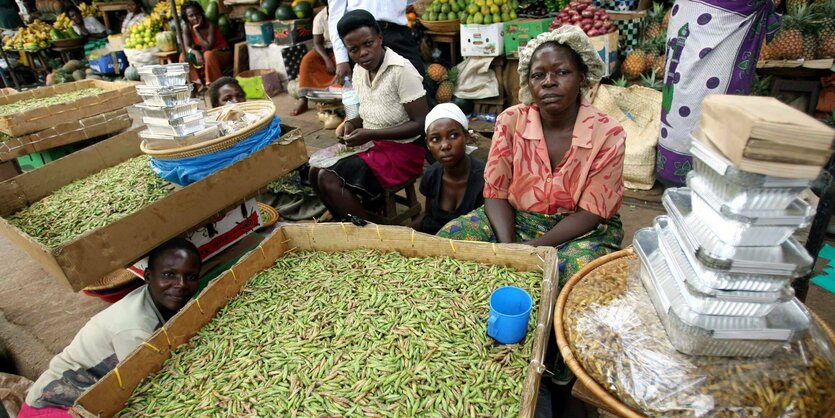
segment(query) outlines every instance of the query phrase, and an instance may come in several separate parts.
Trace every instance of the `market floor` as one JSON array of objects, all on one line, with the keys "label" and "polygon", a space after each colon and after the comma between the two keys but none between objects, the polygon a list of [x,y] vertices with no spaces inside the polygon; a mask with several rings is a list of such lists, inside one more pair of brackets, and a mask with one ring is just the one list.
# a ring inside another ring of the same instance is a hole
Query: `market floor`
[{"label": "market floor", "polygon": [[[63,349],[90,317],[107,307],[107,303],[80,293],[74,293],[53,279],[30,257],[5,237],[0,236],[0,341],[9,351],[18,368],[19,374],[34,380],[46,368],[51,357]],[[650,226],[654,217],[664,212],[657,200],[657,193],[630,193],[621,210],[625,233],[624,245],[628,245],[636,230]],[[299,117],[282,117],[282,122],[303,130],[308,149],[313,150],[335,143],[334,131],[322,130],[315,113],[312,109]],[[835,295],[812,284],[807,300],[808,306],[835,328]],[[279,115],[288,114],[295,104],[293,99],[285,94],[274,99]]]}]

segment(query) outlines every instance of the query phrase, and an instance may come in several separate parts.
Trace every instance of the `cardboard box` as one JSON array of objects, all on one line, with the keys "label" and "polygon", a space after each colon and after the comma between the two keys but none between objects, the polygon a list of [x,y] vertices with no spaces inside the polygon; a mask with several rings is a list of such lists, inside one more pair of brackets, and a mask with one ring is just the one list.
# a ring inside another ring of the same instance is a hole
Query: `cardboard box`
[{"label": "cardboard box", "polygon": [[191,230],[238,202],[255,195],[270,182],[296,168],[308,160],[301,130],[282,125],[282,138],[242,160],[184,188],[178,188],[163,198],[104,227],[90,231],[72,240],[52,248],[43,245],[7,222],[5,218],[49,195],[58,188],[139,155],[141,139],[137,133],[145,127],[138,127],[64,157],[41,168],[0,183],[0,232],[39,262],[44,269],[59,281],[78,291],[116,270],[129,266],[144,256],[152,249],[169,239]]},{"label": "cardboard box", "polygon": [[[224,213],[221,213],[213,219],[198,228],[187,233],[183,236],[198,247],[202,260],[206,261],[247,236],[261,226],[260,212],[255,198],[251,198]],[[140,278],[144,277],[144,271],[148,265],[148,258],[144,257],[127,269]]]},{"label": "cardboard box", "polygon": [[60,124],[42,131],[20,137],[9,139],[0,143],[0,161],[7,161],[25,155],[46,150],[118,132],[131,127],[132,121],[128,114],[127,108],[123,108],[114,111],[82,119]]},{"label": "cardboard box", "polygon": [[416,232],[407,227],[381,226],[375,228],[336,223],[282,225],[254,250],[250,252],[228,270],[212,281],[198,297],[190,302],[147,340],[147,344],[141,344],[118,365],[118,370],[109,372],[79,397],[72,408],[73,416],[110,418],[122,409],[133,392],[143,379],[160,370],[163,364],[177,348],[185,344],[225,306],[229,300],[237,296],[249,279],[264,269],[274,266],[276,260],[291,251],[347,251],[364,248],[382,251],[395,251],[408,257],[446,257],[512,267],[519,271],[542,271],[542,292],[536,313],[530,316],[537,323],[532,350],[532,359],[526,371],[519,416],[528,418],[534,415],[541,377],[544,370],[540,363],[549,341],[558,286],[557,255],[553,247],[533,248],[510,244],[494,244],[470,241],[455,241],[455,252],[450,252],[448,240]]},{"label": "cardboard box", "polygon": [[253,45],[262,46],[266,46],[274,42],[273,21],[266,21],[264,22],[245,22],[245,34],[246,42]]},{"label": "cardboard box", "polygon": [[504,23],[497,23],[488,25],[461,25],[460,35],[461,51],[461,55],[465,57],[472,56],[499,56],[503,54],[504,48],[503,36],[504,34]]},{"label": "cardboard box", "polygon": [[504,23],[504,52],[506,57],[518,59],[518,49],[526,46],[528,42],[540,34],[548,31],[548,27],[553,20],[552,18],[547,18],[543,19],[532,19],[516,20]]},{"label": "cardboard box", "polygon": [[312,19],[296,19],[294,20],[277,20],[273,21],[274,43],[283,46],[289,46],[306,41],[311,40],[313,35],[312,30]]},{"label": "cardboard box", "polygon": [[50,97],[59,94],[96,87],[105,90],[99,94],[85,97],[69,102],[40,107],[26,111],[0,116],[0,130],[10,136],[17,137],[51,128],[60,124],[83,118],[97,115],[126,107],[142,101],[136,91],[134,82],[108,82],[100,80],[83,80],[80,81],[39,88],[0,97],[0,106],[26,99]]},{"label": "cardboard box", "polygon": [[619,32],[616,30],[608,34],[592,37],[590,39],[597,52],[604,63],[605,70],[603,76],[609,76],[613,74],[616,68],[618,60],[617,53],[618,55]]}]

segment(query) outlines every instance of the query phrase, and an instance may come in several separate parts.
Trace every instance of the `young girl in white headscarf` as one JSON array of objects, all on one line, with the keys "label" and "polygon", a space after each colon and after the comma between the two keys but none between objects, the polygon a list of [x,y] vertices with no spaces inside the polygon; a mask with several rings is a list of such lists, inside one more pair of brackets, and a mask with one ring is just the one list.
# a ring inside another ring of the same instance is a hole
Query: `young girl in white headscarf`
[{"label": "young girl in white headscarf", "polygon": [[426,143],[436,162],[423,173],[419,191],[426,197],[426,208],[424,216],[412,226],[422,232],[434,234],[448,222],[477,208],[484,204],[483,192],[484,182],[484,163],[468,156],[466,152],[466,144],[469,137],[467,118],[457,106],[451,103],[445,103],[437,106],[428,114],[425,120]]}]

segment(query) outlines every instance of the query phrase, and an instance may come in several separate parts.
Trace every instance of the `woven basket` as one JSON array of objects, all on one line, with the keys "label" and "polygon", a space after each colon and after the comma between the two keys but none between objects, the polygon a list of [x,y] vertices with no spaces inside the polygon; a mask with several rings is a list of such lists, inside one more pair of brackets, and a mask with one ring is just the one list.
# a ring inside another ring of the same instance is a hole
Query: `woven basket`
[{"label": "woven basket", "polygon": [[105,276],[96,282],[88,286],[83,289],[84,292],[91,295],[95,294],[108,293],[108,291],[118,290],[130,284],[135,280],[139,278],[138,277],[126,269],[120,269]]},{"label": "woven basket", "polygon": [[[141,152],[156,158],[166,160],[172,160],[192,157],[209,154],[227,149],[248,138],[271,123],[275,115],[275,106],[272,101],[260,100],[258,101],[251,101],[235,104],[231,109],[251,113],[256,113],[261,116],[257,122],[243,130],[232,134],[194,144],[184,142],[163,140],[143,140],[140,146]],[[219,120],[223,121],[223,112],[228,111],[229,107],[210,109],[208,115],[219,115]]]},{"label": "woven basket", "polygon": [[458,19],[454,20],[436,21],[430,21],[419,19],[419,21],[424,27],[430,31],[437,32],[448,32],[448,33],[460,31],[460,22]]},{"label": "woven basket", "polygon": [[261,228],[266,228],[273,225],[280,219],[280,215],[276,209],[269,205],[258,201],[257,205],[262,218]]},{"label": "woven basket", "polygon": [[[615,414],[620,417],[631,418],[639,418],[643,416],[623,403],[598,384],[584,369],[574,355],[563,325],[563,316],[568,298],[574,287],[599,266],[612,262],[622,262],[624,258],[634,256],[634,251],[631,247],[602,257],[586,265],[567,282],[559,294],[554,314],[554,328],[559,349],[566,364],[581,383]],[[831,342],[835,345],[835,334],[829,326],[815,314],[810,311],[812,318],[820,327]]]}]

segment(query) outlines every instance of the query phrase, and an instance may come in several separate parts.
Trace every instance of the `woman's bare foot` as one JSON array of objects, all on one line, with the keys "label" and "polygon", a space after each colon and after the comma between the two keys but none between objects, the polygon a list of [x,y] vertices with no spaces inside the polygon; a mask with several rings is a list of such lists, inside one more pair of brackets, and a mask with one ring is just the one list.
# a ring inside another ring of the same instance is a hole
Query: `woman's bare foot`
[{"label": "woman's bare foot", "polygon": [[308,110],[308,101],[306,97],[303,97],[298,100],[297,105],[291,112],[291,116],[296,116],[305,112]]}]

